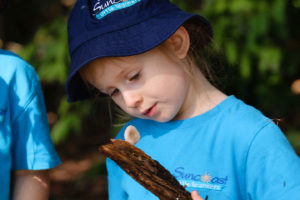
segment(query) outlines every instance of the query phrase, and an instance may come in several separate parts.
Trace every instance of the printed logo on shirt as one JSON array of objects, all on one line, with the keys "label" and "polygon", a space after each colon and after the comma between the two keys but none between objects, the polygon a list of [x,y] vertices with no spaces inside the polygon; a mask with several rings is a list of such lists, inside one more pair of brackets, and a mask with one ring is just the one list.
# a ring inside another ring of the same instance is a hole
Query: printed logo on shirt
[{"label": "printed logo on shirt", "polygon": [[92,0],[92,5],[91,10],[92,8],[92,13],[97,19],[101,19],[107,15],[115,11],[122,9],[127,8],[141,1],[142,0]]},{"label": "printed logo on shirt", "polygon": [[179,181],[181,185],[188,187],[216,190],[220,191],[221,190],[225,187],[228,181],[228,176],[224,177],[222,177],[214,176],[208,173],[200,174],[196,174],[185,171],[184,167],[177,167],[174,171],[173,176]]}]

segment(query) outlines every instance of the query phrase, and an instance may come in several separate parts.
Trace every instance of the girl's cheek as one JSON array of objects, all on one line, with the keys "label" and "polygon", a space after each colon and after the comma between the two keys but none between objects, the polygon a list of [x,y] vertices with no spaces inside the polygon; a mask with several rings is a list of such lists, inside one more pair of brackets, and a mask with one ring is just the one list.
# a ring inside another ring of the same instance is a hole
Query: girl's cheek
[{"label": "girl's cheek", "polygon": [[123,109],[124,107],[124,102],[123,105],[120,101],[116,100],[113,99],[114,103],[118,105],[119,107]]},{"label": "girl's cheek", "polygon": [[120,108],[125,112],[129,114],[130,114],[130,112],[127,108],[125,104],[125,102],[124,102],[120,99],[116,99],[114,100],[113,98],[114,103],[120,107],[118,108]]}]

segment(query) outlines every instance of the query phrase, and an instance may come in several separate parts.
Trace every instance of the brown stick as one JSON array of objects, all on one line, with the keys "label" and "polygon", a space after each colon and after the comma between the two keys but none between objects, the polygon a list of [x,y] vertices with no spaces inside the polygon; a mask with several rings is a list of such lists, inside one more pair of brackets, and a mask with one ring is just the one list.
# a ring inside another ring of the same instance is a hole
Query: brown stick
[{"label": "brown stick", "polygon": [[172,176],[170,172],[163,167],[160,163],[153,159],[142,151],[142,150],[127,142],[122,140],[116,140],[112,139],[110,143],[103,145],[99,148],[105,155],[113,160],[128,174],[134,179],[151,192],[155,195],[161,200],[191,200],[191,194]]}]

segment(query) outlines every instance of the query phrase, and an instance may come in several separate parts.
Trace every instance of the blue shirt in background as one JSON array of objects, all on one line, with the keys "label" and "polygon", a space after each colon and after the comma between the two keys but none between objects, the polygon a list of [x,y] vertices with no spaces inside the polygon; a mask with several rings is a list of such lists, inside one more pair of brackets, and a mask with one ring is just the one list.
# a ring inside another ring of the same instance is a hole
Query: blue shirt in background
[{"label": "blue shirt in background", "polygon": [[47,116],[42,92],[38,76],[32,67],[22,59],[13,53],[0,49],[0,163],[0,200],[9,200],[10,187],[10,175],[12,170],[45,170],[57,166],[61,162],[55,150],[50,137]]}]

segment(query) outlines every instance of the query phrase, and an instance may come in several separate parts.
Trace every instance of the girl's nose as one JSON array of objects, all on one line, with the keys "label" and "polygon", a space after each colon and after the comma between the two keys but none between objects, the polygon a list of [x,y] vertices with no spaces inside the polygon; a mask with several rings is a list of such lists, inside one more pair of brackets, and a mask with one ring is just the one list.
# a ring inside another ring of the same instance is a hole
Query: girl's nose
[{"label": "girl's nose", "polygon": [[130,91],[125,91],[127,92],[123,92],[123,96],[126,106],[130,108],[135,108],[139,106],[143,100],[142,96],[136,92]]}]

